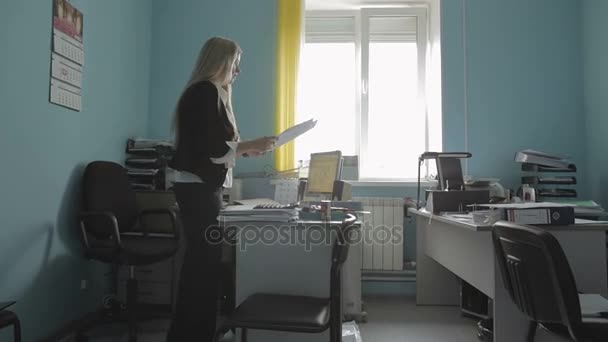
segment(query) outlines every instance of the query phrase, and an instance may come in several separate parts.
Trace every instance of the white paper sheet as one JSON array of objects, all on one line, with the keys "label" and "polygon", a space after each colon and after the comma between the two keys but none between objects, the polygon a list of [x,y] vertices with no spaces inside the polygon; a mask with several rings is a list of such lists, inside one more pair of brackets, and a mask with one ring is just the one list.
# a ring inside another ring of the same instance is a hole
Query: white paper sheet
[{"label": "white paper sheet", "polygon": [[573,205],[565,203],[541,202],[524,202],[522,203],[496,204],[483,204],[484,207],[494,208],[507,209],[528,209],[545,208],[568,207],[572,207]]},{"label": "white paper sheet", "polygon": [[276,143],[275,147],[278,147],[294,139],[310,130],[316,126],[317,120],[311,119],[291,127],[282,132],[278,137],[277,143]]},{"label": "white paper sheet", "polygon": [[589,317],[598,317],[600,312],[608,312],[608,300],[599,294],[579,294],[579,299],[581,311],[582,316]]}]

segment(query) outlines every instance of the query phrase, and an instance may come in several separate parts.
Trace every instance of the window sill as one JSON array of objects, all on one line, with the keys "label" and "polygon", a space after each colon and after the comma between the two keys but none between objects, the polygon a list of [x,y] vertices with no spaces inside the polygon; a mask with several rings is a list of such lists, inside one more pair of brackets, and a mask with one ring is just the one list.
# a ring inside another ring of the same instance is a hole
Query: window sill
[{"label": "window sill", "polygon": [[[417,186],[417,180],[403,180],[387,181],[373,180],[365,181],[367,180],[359,181],[352,181],[344,180],[349,183],[354,187],[402,187],[411,188],[409,187],[416,188]],[[421,188],[424,188],[437,185],[437,181],[429,181],[425,180],[420,182]]]}]

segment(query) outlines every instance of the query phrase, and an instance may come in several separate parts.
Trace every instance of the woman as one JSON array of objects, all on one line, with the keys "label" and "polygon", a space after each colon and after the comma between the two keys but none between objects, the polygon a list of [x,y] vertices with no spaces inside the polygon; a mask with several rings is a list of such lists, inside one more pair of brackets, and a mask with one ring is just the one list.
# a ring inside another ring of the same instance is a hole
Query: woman
[{"label": "woman", "polygon": [[174,190],[179,207],[186,241],[186,249],[181,274],[175,314],[167,338],[167,342],[210,342],[213,338],[216,322],[216,308],[220,271],[221,244],[216,240],[218,235],[217,218],[222,201],[222,187],[230,187],[232,182],[231,170],[237,156],[262,154],[272,149],[276,141],[276,137],[264,137],[249,141],[240,141],[235,119],[232,110],[232,84],[240,71],[239,65],[242,51],[236,43],[227,39],[216,37],[208,40],[203,47],[189,81],[179,100],[175,114],[176,144],[176,153],[170,165],[175,170],[174,181]]}]

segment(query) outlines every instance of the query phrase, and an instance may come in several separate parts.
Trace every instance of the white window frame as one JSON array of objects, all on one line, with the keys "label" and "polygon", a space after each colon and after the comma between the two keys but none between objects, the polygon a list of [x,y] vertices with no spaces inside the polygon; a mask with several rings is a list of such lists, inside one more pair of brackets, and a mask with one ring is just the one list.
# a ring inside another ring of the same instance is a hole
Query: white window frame
[{"label": "white window frame", "polygon": [[[428,6],[419,6],[394,7],[386,8],[363,8],[355,10],[314,10],[306,11],[305,15],[306,19],[310,17],[318,17],[322,18],[333,17],[344,17],[353,18],[355,24],[354,39],[356,55],[356,89],[357,93],[355,107],[356,111],[355,116],[356,120],[355,127],[355,150],[359,158],[359,164],[364,165],[366,158],[368,137],[367,130],[369,119],[368,92],[363,90],[368,86],[369,76],[369,18],[376,16],[415,16],[417,20],[416,38],[418,51],[418,91],[417,98],[425,100],[425,151],[429,151],[430,140],[428,100],[426,92],[428,53],[430,41],[429,34],[430,12]],[[417,178],[360,177],[360,182],[416,182]],[[423,180],[428,178],[429,174],[428,162],[420,174]],[[305,31],[305,41],[315,40]],[[330,38],[330,35],[324,35],[324,39]],[[441,131],[434,134],[441,135]]]}]

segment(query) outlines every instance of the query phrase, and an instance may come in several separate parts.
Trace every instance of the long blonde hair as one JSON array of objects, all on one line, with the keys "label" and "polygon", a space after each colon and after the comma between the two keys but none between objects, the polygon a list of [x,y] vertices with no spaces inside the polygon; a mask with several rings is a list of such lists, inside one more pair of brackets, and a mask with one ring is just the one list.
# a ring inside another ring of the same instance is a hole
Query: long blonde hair
[{"label": "long blonde hair", "polygon": [[[178,107],[181,99],[190,86],[201,81],[212,81],[221,84],[226,90],[228,94],[228,100],[226,105],[232,112],[232,86],[229,81],[232,76],[232,68],[233,64],[239,55],[242,54],[242,50],[238,44],[234,41],[223,37],[212,37],[205,42],[200,52],[190,78],[181,94],[178,103]],[[177,108],[174,113],[172,129],[175,134],[175,143],[177,144],[179,129],[178,125],[179,115]],[[219,95],[218,97],[218,106],[219,104]]]}]

